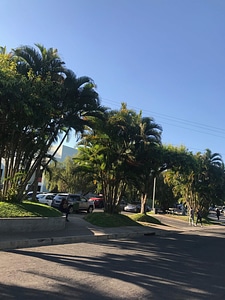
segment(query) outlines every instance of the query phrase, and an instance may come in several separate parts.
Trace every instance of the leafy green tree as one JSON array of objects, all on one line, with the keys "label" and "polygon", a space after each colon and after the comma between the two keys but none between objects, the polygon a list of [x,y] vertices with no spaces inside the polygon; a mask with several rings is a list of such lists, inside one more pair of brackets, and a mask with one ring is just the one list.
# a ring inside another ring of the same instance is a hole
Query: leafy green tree
[{"label": "leafy green tree", "polygon": [[160,125],[156,124],[152,118],[143,118],[140,114],[140,118],[136,126],[136,133],[134,137],[134,149],[135,162],[130,169],[131,178],[130,178],[133,184],[138,191],[140,196],[141,204],[141,213],[146,213],[146,208],[147,200],[152,196],[153,186],[153,181],[154,177],[158,175],[161,171],[163,163],[161,157],[161,133],[162,129]]},{"label": "leafy green tree", "polygon": [[[38,175],[39,170],[46,167],[49,161],[46,162],[48,151],[54,141],[56,142],[60,133],[64,131],[67,136],[72,128],[76,134],[83,131],[88,124],[87,116],[96,115],[102,111],[93,81],[87,77],[77,78],[73,72],[65,68],[63,63],[59,57],[57,51],[51,48],[47,50],[43,46],[37,45],[37,51],[31,47],[26,46],[15,49],[10,56],[4,59],[6,67],[4,71],[4,75],[1,79],[2,85],[1,103],[0,112],[4,117],[1,121],[10,125],[10,128],[4,128],[5,132],[0,133],[2,136],[7,131],[8,135],[5,136],[5,142],[1,149],[1,156],[6,160],[5,169],[5,177],[8,180],[4,182],[4,196],[12,185],[12,180],[18,172],[23,174],[17,182],[16,186],[18,200],[22,199],[24,189],[35,172]],[[10,85],[12,81],[11,90],[9,89]]]},{"label": "leafy green tree", "polygon": [[199,163],[199,171],[197,185],[198,188],[199,206],[207,211],[211,204],[223,205],[225,197],[225,192],[224,187],[225,187],[224,164],[221,155],[217,153],[213,153],[207,148],[205,154],[196,153],[196,157]]},{"label": "leafy green tree", "polygon": [[[198,153],[194,155],[190,152],[178,148],[177,164],[175,161],[174,150],[171,154],[172,160],[170,164],[170,168],[164,175],[165,182],[171,186],[174,194],[182,202],[195,209],[200,207],[204,214],[207,214],[210,203],[222,203],[224,198],[224,165],[221,156],[217,153],[212,154],[208,148],[204,154]],[[183,153],[178,153],[180,149]]]},{"label": "leafy green tree", "polygon": [[105,112],[104,118],[101,120],[92,119],[94,126],[92,126],[93,130],[87,131],[80,144],[79,154],[76,160],[79,169],[92,174],[93,180],[100,189],[101,189],[105,199],[105,211],[112,213],[117,212],[117,206],[120,200],[126,185],[126,179],[124,169],[125,164],[129,161],[130,155],[128,137],[125,133],[127,127],[131,122],[127,119],[131,119],[135,112],[131,111],[128,111],[124,103],[120,111],[109,111]]},{"label": "leafy green tree", "polygon": [[142,118],[141,113],[137,114],[132,110],[127,109],[126,103],[122,103],[120,111],[110,111],[105,114],[105,120],[99,121],[93,126],[94,130],[86,134],[81,142],[81,146],[79,149],[79,156],[77,159],[80,163],[80,167],[94,175],[93,176],[93,180],[97,182],[100,186],[105,199],[105,210],[110,213],[114,213],[118,211],[118,206],[128,186],[134,178],[138,177],[134,175],[140,163],[137,159],[137,153],[141,154],[140,149],[145,142],[156,143],[160,140],[160,135],[158,131],[158,126],[152,122],[152,118]]},{"label": "leafy green tree", "polygon": [[174,195],[172,187],[167,184],[164,180],[164,173],[166,172],[163,172],[158,175],[157,180],[155,195],[156,195],[155,200],[155,206],[160,208],[164,211],[168,210],[170,207],[174,207],[174,204],[179,202],[180,197],[179,193],[177,196]]},{"label": "leafy green tree", "polygon": [[198,176],[199,168],[198,163],[194,155],[183,146],[175,147],[170,145],[164,148],[165,152],[164,153],[165,162],[167,166],[167,172],[163,173],[165,182],[171,187],[174,195],[180,202],[189,207],[196,207],[198,202],[196,190],[197,186],[196,185],[196,179]]},{"label": "leafy green tree", "polygon": [[[27,127],[27,122],[25,122],[25,118],[27,115],[27,106],[29,102],[29,99],[33,98],[32,90],[28,80],[22,75],[17,72],[15,63],[10,59],[10,55],[0,54],[0,62],[1,66],[0,73],[0,118],[1,122],[0,131],[1,144],[0,149],[0,154],[1,160],[4,159],[5,163],[4,177],[5,177],[3,189],[3,197],[10,189],[10,195],[17,184],[15,182],[15,177],[20,171],[19,166],[23,156],[20,152],[19,148],[21,143],[21,135]],[[13,183],[10,181],[13,180]]]},{"label": "leafy green tree", "polygon": [[75,161],[72,157],[67,157],[63,162],[59,162],[51,163],[48,168],[48,172],[45,172],[45,180],[47,184],[47,188],[52,191],[57,185],[57,192],[61,192],[80,193],[85,194],[95,189],[95,186],[89,173],[77,172],[76,168],[77,168]]}]

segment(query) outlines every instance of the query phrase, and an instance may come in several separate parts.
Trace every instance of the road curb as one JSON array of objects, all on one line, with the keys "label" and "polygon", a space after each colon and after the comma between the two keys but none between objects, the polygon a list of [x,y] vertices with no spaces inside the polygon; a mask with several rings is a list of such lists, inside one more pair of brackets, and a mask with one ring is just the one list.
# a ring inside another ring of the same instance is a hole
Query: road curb
[{"label": "road curb", "polygon": [[23,233],[33,232],[48,231],[57,230],[61,230],[65,229],[66,222],[65,221],[65,216],[61,217],[31,217],[9,218],[0,218],[0,234],[11,233],[20,233],[25,232]]},{"label": "road curb", "polygon": [[[157,228],[152,230],[146,230],[131,232],[106,233],[101,233],[95,230],[92,235],[88,234],[89,235],[64,236],[56,237],[47,237],[31,239],[30,238],[26,238],[18,240],[14,239],[15,240],[0,241],[0,251],[4,251],[22,248],[36,247],[45,246],[55,245],[68,244],[85,242],[89,242],[91,243],[104,241],[116,239],[130,238],[134,238],[140,236],[163,236],[161,237],[167,236],[174,232],[173,230],[165,230]],[[187,231],[185,230],[174,231],[177,233],[182,233]]]},{"label": "road curb", "polygon": [[107,234],[85,235],[76,236],[54,237],[42,238],[32,239],[16,240],[6,241],[0,242],[0,250],[11,250],[15,249],[32,247],[47,246],[52,245],[69,244],[83,242],[97,242],[109,240],[114,239],[131,238],[141,236],[151,236],[156,235],[156,232],[150,231],[152,232],[148,232],[144,231],[145,232],[137,232],[127,233],[127,232]]}]

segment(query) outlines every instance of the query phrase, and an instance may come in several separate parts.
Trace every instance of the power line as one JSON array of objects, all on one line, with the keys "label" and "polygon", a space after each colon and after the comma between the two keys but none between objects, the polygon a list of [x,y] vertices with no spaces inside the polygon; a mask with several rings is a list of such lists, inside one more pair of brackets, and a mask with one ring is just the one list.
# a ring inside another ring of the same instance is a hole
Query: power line
[{"label": "power line", "polygon": [[[198,130],[194,127],[195,128],[190,128],[183,126],[179,126],[179,128],[188,129],[186,130],[191,130],[193,133],[193,131],[204,134],[210,135],[215,137],[224,138],[225,138],[225,136],[215,134],[208,132],[206,132]],[[174,124],[172,124],[164,122],[164,124],[176,127],[178,127],[178,125]],[[203,130],[207,130],[206,128],[202,128]],[[213,130],[213,131],[217,132],[214,130]],[[225,135],[225,132],[224,133]]]},{"label": "power line", "polygon": [[[176,124],[167,123],[164,121],[160,122],[162,123],[173,126],[178,127],[176,123],[180,123],[180,124],[189,126],[191,128],[181,126],[179,125],[179,128],[183,128],[189,130],[195,131],[201,133],[210,135],[222,138],[225,138],[225,129],[220,128],[200,123],[193,121],[191,121],[176,117],[167,115],[152,111],[139,108],[131,105],[131,109],[139,110],[140,111],[157,116],[157,115],[161,118],[167,121],[176,122],[174,123]],[[112,101],[108,99],[102,98],[103,99],[114,104],[119,108],[121,107],[121,103],[114,101]],[[214,133],[218,133],[223,135],[224,133],[224,136],[212,134]],[[200,129],[204,130],[206,131],[200,131],[196,129],[196,127]]]},{"label": "power line", "polygon": [[[223,139],[225,138],[225,129],[193,121],[191,121],[176,117],[156,112],[150,110],[142,109],[138,107],[131,105],[129,105],[130,108],[136,111],[141,111],[146,114],[150,115],[157,116],[161,119],[158,123],[162,125],[167,125],[182,128],[188,130],[194,131],[199,133],[204,134]],[[111,99],[101,98],[105,101],[110,104],[112,104],[120,109],[121,107],[121,103],[127,101],[121,101],[121,102],[110,100]],[[203,152],[207,149],[199,149],[191,147],[187,147],[190,151],[192,150],[196,150],[202,152]],[[225,153],[219,153],[223,156],[225,156]]]}]

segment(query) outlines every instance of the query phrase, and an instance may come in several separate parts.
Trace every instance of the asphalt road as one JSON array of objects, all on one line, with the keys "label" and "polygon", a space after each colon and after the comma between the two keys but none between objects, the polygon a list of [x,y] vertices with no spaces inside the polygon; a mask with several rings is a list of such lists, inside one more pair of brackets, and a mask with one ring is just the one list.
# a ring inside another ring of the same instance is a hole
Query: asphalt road
[{"label": "asphalt road", "polygon": [[134,239],[113,240],[97,243],[81,243],[21,249],[6,252],[1,251],[0,267],[1,271],[0,282],[0,299],[14,299],[18,300],[35,299],[43,299],[54,300],[63,299],[100,300],[108,299],[173,300],[180,299],[185,300],[204,299],[225,300],[225,265],[224,254],[225,236],[224,227],[215,230],[206,228],[180,233],[170,232],[165,236],[146,236]]}]

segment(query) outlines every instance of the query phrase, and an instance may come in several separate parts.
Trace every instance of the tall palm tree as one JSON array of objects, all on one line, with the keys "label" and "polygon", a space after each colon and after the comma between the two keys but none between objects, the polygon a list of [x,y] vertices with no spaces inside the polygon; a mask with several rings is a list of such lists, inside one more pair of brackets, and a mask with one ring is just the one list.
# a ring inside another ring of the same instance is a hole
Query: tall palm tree
[{"label": "tall palm tree", "polygon": [[199,158],[200,172],[198,180],[199,192],[200,198],[203,204],[202,204],[206,209],[210,204],[216,202],[214,203],[220,204],[224,197],[224,185],[225,181],[224,174],[224,164],[221,155],[218,153],[212,153],[210,149],[206,149],[206,151],[203,155],[199,155],[198,158]]},{"label": "tall palm tree", "polygon": [[[35,171],[40,169],[42,163],[52,143],[57,141],[60,133],[65,131],[65,137],[61,140],[61,144],[66,136],[67,137],[73,128],[76,134],[83,131],[85,127],[90,124],[87,120],[87,116],[97,116],[102,111],[93,80],[88,77],[83,77],[77,78],[74,73],[66,68],[64,62],[60,59],[57,49],[52,48],[48,49],[39,44],[35,44],[37,49],[27,46],[23,46],[13,50],[12,55],[13,59],[17,62],[17,66],[18,72],[26,76],[30,82],[31,89],[36,88],[37,97],[24,107],[28,112],[29,120],[26,133],[31,138],[28,144],[29,148],[24,156],[31,166],[21,187],[21,194],[29,179]],[[40,79],[41,79],[40,90],[37,89]],[[27,144],[22,140],[24,147]],[[30,150],[33,144],[33,151]]]},{"label": "tall palm tree", "polygon": [[[23,186],[20,190],[22,191],[25,186],[34,172],[38,173],[40,172],[36,171],[40,169],[43,158],[46,154],[52,142],[57,139],[58,132],[54,132],[51,117],[55,115],[54,101],[58,101],[56,94],[53,89],[53,84],[48,83],[53,82],[62,83],[64,78],[64,63],[59,57],[57,49],[52,48],[48,49],[39,44],[35,44],[37,49],[29,46],[23,46],[12,50],[11,57],[17,64],[17,72],[27,77],[32,90],[32,94],[36,93],[36,97],[33,101],[31,96],[27,102],[21,103],[21,108],[25,108],[25,115],[27,115],[27,125],[27,129],[18,139],[21,145],[17,145],[17,158],[22,149],[24,153],[21,161],[24,170],[27,170],[27,174]],[[37,77],[44,82],[39,84],[36,80]],[[40,85],[39,91],[37,90],[39,85]],[[47,88],[43,88],[45,84]],[[26,138],[28,142],[24,142]],[[48,140],[47,143],[46,136]]]},{"label": "tall palm tree", "polygon": [[149,117],[141,117],[139,123],[137,127],[137,133],[135,139],[135,154],[137,165],[136,171],[134,168],[135,176],[134,184],[139,191],[141,198],[141,213],[145,213],[146,204],[151,192],[151,186],[153,189],[153,179],[158,175],[159,171],[163,164],[160,153],[161,139],[161,133],[162,129],[160,125],[154,122],[154,119]]},{"label": "tall palm tree", "polygon": [[47,49],[43,46],[39,44],[35,44],[37,51],[35,48],[28,46],[23,46],[13,50],[13,56],[18,62],[17,66],[19,71],[28,76],[30,70],[36,76],[40,76],[43,80],[50,76],[51,80],[60,83],[63,88],[61,92],[61,99],[56,99],[56,103],[53,103],[57,115],[54,115],[54,119],[51,125],[52,129],[54,127],[57,132],[57,135],[53,138],[58,139],[58,131],[65,132],[65,136],[62,141],[67,137],[72,127],[77,132],[82,131],[87,123],[85,116],[89,115],[99,115],[99,112],[102,111],[97,93],[95,90],[95,85],[92,79],[86,76],[77,78],[73,71],[70,70],[65,67],[65,63],[59,57],[57,49],[52,49],[54,48]]},{"label": "tall palm tree", "polygon": [[51,76],[51,80],[56,81],[61,81],[65,72],[65,64],[61,59],[58,54],[58,50],[53,48],[46,49],[43,45],[39,44],[35,44],[37,51],[35,48],[28,46],[24,46],[17,48],[12,51],[13,56],[18,62],[18,71],[24,74],[28,75],[28,74],[31,69],[35,76],[39,76],[44,80],[47,76]]},{"label": "tall palm tree", "polygon": [[223,164],[222,156],[218,153],[211,153],[213,152],[209,149],[206,149],[206,152],[202,155],[204,156],[202,156],[205,163],[205,164],[212,165],[217,167],[221,167]]}]

